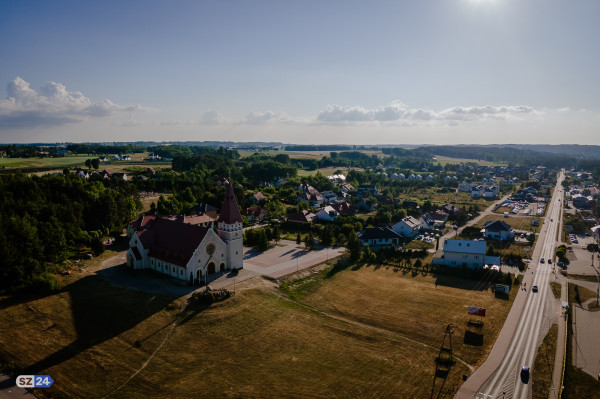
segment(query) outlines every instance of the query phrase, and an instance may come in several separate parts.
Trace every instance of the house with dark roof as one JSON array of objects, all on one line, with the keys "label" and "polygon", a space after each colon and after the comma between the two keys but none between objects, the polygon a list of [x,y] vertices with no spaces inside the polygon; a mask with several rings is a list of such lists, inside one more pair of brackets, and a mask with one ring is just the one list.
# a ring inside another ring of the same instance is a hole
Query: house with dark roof
[{"label": "house with dark roof", "polygon": [[263,193],[259,191],[252,194],[248,197],[248,200],[253,204],[257,204],[261,202],[262,201],[266,201],[267,198],[266,197]]},{"label": "house with dark roof", "polygon": [[373,228],[367,228],[357,233],[357,235],[361,245],[367,244],[372,250],[376,250],[387,247],[398,248],[401,240],[401,236],[389,228],[375,227]]},{"label": "house with dark roof", "polygon": [[514,231],[510,225],[505,222],[501,220],[497,220],[493,221],[487,221],[484,225],[484,234],[486,239],[503,240],[511,240],[514,236]]},{"label": "house with dark roof", "polygon": [[127,253],[127,265],[133,269],[150,269],[193,284],[199,283],[206,280],[208,275],[218,272],[243,268],[242,219],[233,190],[232,184],[228,184],[222,209],[218,221],[218,233],[209,227],[163,218],[156,219],[145,229],[136,231],[131,238],[129,243],[130,247]]},{"label": "house with dark roof", "polygon": [[315,219],[316,215],[312,212],[308,210],[302,210],[301,212],[294,214],[290,214],[287,219],[287,222],[291,224],[303,225],[312,223],[313,219]]}]

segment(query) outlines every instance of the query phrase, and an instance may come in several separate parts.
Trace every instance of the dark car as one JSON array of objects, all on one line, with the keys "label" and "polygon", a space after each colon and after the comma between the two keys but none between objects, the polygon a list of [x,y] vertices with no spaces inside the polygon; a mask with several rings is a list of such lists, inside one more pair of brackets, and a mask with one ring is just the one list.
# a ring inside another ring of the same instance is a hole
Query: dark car
[{"label": "dark car", "polygon": [[527,366],[523,366],[521,370],[521,379],[523,383],[528,383],[528,381],[530,377],[530,368]]},{"label": "dark car", "polygon": [[532,290],[534,293],[538,292],[538,287],[537,285],[533,285]]},{"label": "dark car", "polygon": [[548,262],[548,264],[552,264],[552,261],[549,257]]}]

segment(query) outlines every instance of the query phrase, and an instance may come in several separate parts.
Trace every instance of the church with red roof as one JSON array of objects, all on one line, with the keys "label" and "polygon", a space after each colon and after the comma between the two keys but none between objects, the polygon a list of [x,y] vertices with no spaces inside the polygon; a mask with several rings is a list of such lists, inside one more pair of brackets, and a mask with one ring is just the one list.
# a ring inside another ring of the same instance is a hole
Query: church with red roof
[{"label": "church with red roof", "polygon": [[142,219],[139,223],[145,225],[132,235],[129,243],[130,247],[127,253],[127,265],[133,269],[151,269],[178,279],[195,284],[205,281],[208,275],[229,270],[239,269],[243,268],[243,223],[234,192],[231,184],[227,184],[225,198],[218,222],[218,234],[212,228],[200,225],[185,223],[179,220],[164,218],[149,218],[148,222]]}]

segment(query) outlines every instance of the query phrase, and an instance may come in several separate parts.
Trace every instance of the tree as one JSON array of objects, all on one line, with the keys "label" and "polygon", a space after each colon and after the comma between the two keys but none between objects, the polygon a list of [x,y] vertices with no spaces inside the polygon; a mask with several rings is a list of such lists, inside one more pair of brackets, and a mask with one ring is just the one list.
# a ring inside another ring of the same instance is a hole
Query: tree
[{"label": "tree", "polygon": [[321,243],[324,245],[328,246],[332,243],[334,236],[330,226],[325,226],[321,233]]},{"label": "tree", "polygon": [[104,245],[100,237],[94,237],[91,242],[90,246],[95,255],[97,256],[103,253],[104,251]]},{"label": "tree", "polygon": [[314,246],[314,240],[315,238],[312,232],[309,233],[309,234],[305,236],[304,241],[306,249],[311,250]]},{"label": "tree", "polygon": [[91,159],[86,159],[85,164],[85,166],[89,169],[91,169]]},{"label": "tree", "polygon": [[301,235],[298,231],[296,239],[296,244],[299,245],[300,245],[302,241]]},{"label": "tree", "polygon": [[98,158],[95,158],[91,160],[91,165],[95,170],[99,169],[100,162]]},{"label": "tree", "polygon": [[278,225],[274,225],[272,229],[272,233],[273,239],[276,243],[281,239],[281,233],[279,228]]},{"label": "tree", "polygon": [[360,243],[357,236],[356,232],[352,230],[349,234],[348,239],[347,249],[350,251],[350,258],[353,262],[354,261],[358,260],[360,256]]},{"label": "tree", "polygon": [[268,241],[266,233],[264,229],[260,229],[257,246],[256,247],[257,250],[262,252],[268,248]]},{"label": "tree", "polygon": [[368,244],[364,244],[362,250],[362,257],[364,261],[369,261],[371,257],[371,252],[370,248]]}]

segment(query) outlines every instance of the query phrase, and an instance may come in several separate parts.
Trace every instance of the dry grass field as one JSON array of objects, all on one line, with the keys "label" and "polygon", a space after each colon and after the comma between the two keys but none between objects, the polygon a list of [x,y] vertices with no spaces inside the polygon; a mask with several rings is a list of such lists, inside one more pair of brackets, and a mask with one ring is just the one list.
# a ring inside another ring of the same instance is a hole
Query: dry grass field
[{"label": "dry grass field", "polygon": [[460,207],[467,207],[474,204],[478,205],[480,210],[483,210],[490,206],[494,201],[487,200],[482,198],[476,199],[471,198],[470,193],[462,192],[456,192],[444,193],[438,192],[439,188],[433,187],[434,188],[414,189],[408,186],[400,193],[398,197],[400,201],[414,201],[421,203],[428,200],[434,204],[440,205],[447,204],[453,204]]},{"label": "dry grass field", "polygon": [[[68,276],[73,281],[61,293],[43,298],[0,298],[0,363],[14,361],[19,372],[50,374],[56,382],[51,389],[35,392],[42,397],[63,398],[234,397],[257,398],[321,398],[390,397],[417,398],[430,397],[433,388],[434,397],[451,398],[461,384],[461,375],[471,373],[465,364],[478,365],[484,360],[509,309],[511,301],[496,298],[487,290],[473,290],[474,283],[454,277],[413,275],[391,267],[364,266],[340,271],[326,269],[291,283],[294,296],[275,288],[248,289],[223,302],[209,306],[189,305],[184,298],[173,298],[114,287],[98,275]],[[454,355],[461,359],[447,372],[436,370],[435,361],[448,323],[456,325],[453,337]],[[482,328],[469,327],[466,305],[485,306],[488,313]]]},{"label": "dry grass field", "polygon": [[524,216],[512,216],[506,218],[501,215],[491,215],[486,215],[479,220],[475,227],[482,228],[485,222],[490,221],[501,220],[505,222],[510,225],[513,229],[517,230],[521,230],[533,232],[538,232],[541,226],[532,226],[531,223],[532,220],[537,220],[541,224],[542,220],[540,217]]},{"label": "dry grass field", "polygon": [[506,166],[506,163],[492,162],[487,161],[483,160],[473,159],[453,158],[444,156],[436,155],[437,162],[433,162],[443,166],[447,164],[473,163],[476,163],[483,166]]}]

